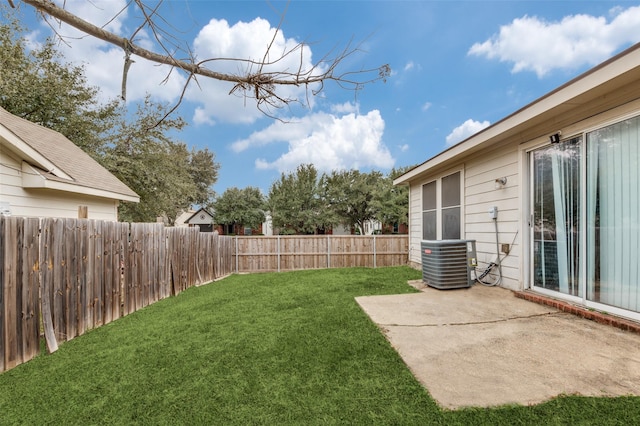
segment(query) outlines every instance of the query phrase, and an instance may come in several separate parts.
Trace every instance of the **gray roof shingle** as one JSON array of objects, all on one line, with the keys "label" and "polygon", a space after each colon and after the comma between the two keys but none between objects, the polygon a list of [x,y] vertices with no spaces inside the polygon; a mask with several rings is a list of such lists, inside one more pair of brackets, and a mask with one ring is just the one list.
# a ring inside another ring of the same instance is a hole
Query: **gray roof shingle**
[{"label": "gray roof shingle", "polygon": [[45,172],[41,173],[45,178],[68,183],[78,186],[102,190],[130,197],[139,197],[136,193],[76,145],[60,133],[11,114],[0,106],[0,124],[65,173],[72,177],[73,181]]}]

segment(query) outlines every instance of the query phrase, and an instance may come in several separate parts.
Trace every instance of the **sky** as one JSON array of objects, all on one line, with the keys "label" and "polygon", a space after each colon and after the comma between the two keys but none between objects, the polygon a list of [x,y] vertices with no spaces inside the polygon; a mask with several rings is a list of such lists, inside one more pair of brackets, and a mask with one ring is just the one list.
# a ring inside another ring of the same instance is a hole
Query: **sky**
[{"label": "sky", "polygon": [[[173,137],[193,148],[213,150],[220,168],[215,190],[220,195],[228,188],[259,187],[266,196],[272,183],[283,173],[293,172],[298,165],[312,163],[321,172],[350,169],[388,173],[393,168],[417,165],[505,117],[640,40],[640,1],[375,1],[252,1],[164,0],[157,12],[165,33],[158,34],[166,44],[178,44],[199,60],[214,58],[262,59],[271,43],[270,59],[304,42],[304,49],[277,62],[271,69],[296,70],[336,56],[345,49],[357,49],[338,64],[340,73],[372,69],[388,64],[392,71],[386,82],[377,81],[354,91],[328,81],[315,96],[301,87],[279,88],[278,95],[303,99],[306,105],[277,109],[266,115],[258,110],[254,101],[231,92],[235,84],[200,77],[187,86],[177,112],[189,125]],[[89,85],[97,86],[104,100],[119,96],[124,57],[121,49],[97,39],[81,36],[76,29],[55,24],[56,34],[66,37],[59,47],[68,62],[84,65]],[[176,104],[185,89],[186,75],[135,57],[128,74],[127,103],[141,101],[147,93],[159,101]],[[127,6],[129,0],[65,0],[65,8],[92,23],[129,39],[140,25],[141,11]],[[14,0],[30,32],[29,41],[36,44],[52,34],[51,26],[36,18],[31,7]],[[214,71],[230,73],[246,70],[245,62],[217,60],[206,63]],[[143,47],[157,49],[153,33],[146,29],[136,33],[136,42]]]}]

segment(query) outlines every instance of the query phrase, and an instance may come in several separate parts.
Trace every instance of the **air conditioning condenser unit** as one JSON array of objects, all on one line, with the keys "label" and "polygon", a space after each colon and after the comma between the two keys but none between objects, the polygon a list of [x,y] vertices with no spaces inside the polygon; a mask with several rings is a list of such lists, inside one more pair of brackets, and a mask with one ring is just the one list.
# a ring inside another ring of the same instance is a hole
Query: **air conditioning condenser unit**
[{"label": "air conditioning condenser unit", "polygon": [[423,282],[427,285],[439,289],[450,289],[471,287],[474,283],[474,279],[471,278],[471,272],[476,263],[476,244],[475,240],[424,240],[421,242],[422,260],[422,268]]}]

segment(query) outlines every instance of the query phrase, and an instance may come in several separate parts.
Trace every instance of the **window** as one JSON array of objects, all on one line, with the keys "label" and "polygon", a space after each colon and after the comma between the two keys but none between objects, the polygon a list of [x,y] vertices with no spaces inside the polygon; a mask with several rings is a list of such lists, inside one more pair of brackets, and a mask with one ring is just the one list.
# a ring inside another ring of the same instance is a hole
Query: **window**
[{"label": "window", "polygon": [[423,229],[423,240],[437,240],[437,209],[436,186],[436,180],[427,184],[423,185],[422,190]]},{"label": "window", "polygon": [[461,172],[456,172],[426,184],[422,186],[422,236],[424,240],[451,239],[457,239],[461,238]]},{"label": "window", "polygon": [[442,239],[460,239],[460,209],[460,171],[451,175],[442,178]]}]

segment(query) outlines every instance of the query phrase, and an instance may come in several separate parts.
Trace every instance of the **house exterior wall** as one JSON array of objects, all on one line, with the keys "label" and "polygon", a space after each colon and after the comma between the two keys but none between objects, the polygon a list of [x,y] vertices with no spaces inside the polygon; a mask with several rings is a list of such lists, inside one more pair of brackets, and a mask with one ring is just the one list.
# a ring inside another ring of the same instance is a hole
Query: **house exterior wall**
[{"label": "house exterior wall", "polygon": [[[409,236],[409,260],[414,267],[421,267],[422,215],[422,185],[460,170],[462,178],[462,209],[461,238],[475,240],[479,270],[496,258],[496,248],[495,225],[488,212],[491,207],[498,206],[498,230],[499,244],[512,244],[516,236],[516,242],[503,262],[503,286],[513,289],[520,289],[520,238],[515,235],[520,227],[518,163],[518,145],[514,144],[498,150],[494,150],[469,158],[440,173],[436,173],[411,183],[410,189]],[[495,179],[507,176],[507,186],[496,190]]]},{"label": "house exterior wall", "polygon": [[[640,320],[640,269],[636,263],[640,238],[638,170],[640,139],[640,42],[625,51],[552,91],[510,115],[410,170],[394,180],[394,184],[408,184],[410,188],[410,262],[419,268],[421,263],[420,243],[424,235],[430,238],[460,238],[476,240],[479,269],[494,259],[497,251],[504,251],[501,286],[517,290],[527,289],[601,311]],[[461,192],[459,211],[451,182],[459,182]],[[496,250],[494,222],[498,225],[500,248]],[[498,211],[496,223],[488,212],[494,205]],[[505,187],[496,186],[497,178],[507,178]],[[426,198],[424,215],[422,211],[423,191]],[[460,179],[454,179],[454,172],[460,172]],[[427,227],[423,235],[423,219]]]},{"label": "house exterior wall", "polygon": [[[503,279],[501,286],[517,291],[530,286],[528,277],[530,273],[531,241],[529,224],[530,188],[528,156],[532,150],[550,145],[547,134],[523,142],[506,140],[498,143],[491,149],[465,157],[461,156],[457,161],[448,163],[446,170],[430,173],[418,179],[411,181],[409,195],[410,212],[409,243],[409,261],[414,267],[421,268],[420,244],[422,240],[422,185],[447,175],[456,170],[461,170],[463,178],[463,218],[461,226],[461,238],[476,240],[477,257],[480,270],[489,262],[495,259],[496,252],[495,229],[494,224],[488,213],[489,209],[495,205],[498,209],[498,245],[509,244],[510,252],[508,256],[501,252]],[[640,115],[640,100],[636,100],[557,129],[565,136],[577,135],[621,121],[629,117]],[[502,188],[496,189],[495,178],[507,177],[507,184]]]},{"label": "house exterior wall", "polygon": [[189,225],[212,225],[213,221],[213,217],[203,212],[191,218],[188,222]]},{"label": "house exterior wall", "polygon": [[[464,238],[475,240],[479,270],[496,259],[497,251],[502,249],[502,244],[509,244],[509,255],[505,257],[505,253],[500,252],[503,279],[501,285],[514,290],[522,289],[520,278],[520,242],[517,234],[520,226],[520,180],[518,176],[518,152],[517,143],[470,159],[465,163],[464,198]],[[498,208],[497,222],[498,234],[498,249],[496,245],[496,225],[488,212],[494,206]],[[496,188],[495,180],[506,176],[507,182],[504,187]]]},{"label": "house exterior wall", "polygon": [[115,200],[45,189],[23,189],[22,184],[21,162],[5,150],[0,150],[0,202],[4,206],[8,206],[12,215],[17,216],[78,218],[78,206],[88,206],[88,219],[117,221],[118,217],[117,211],[118,201]]}]

